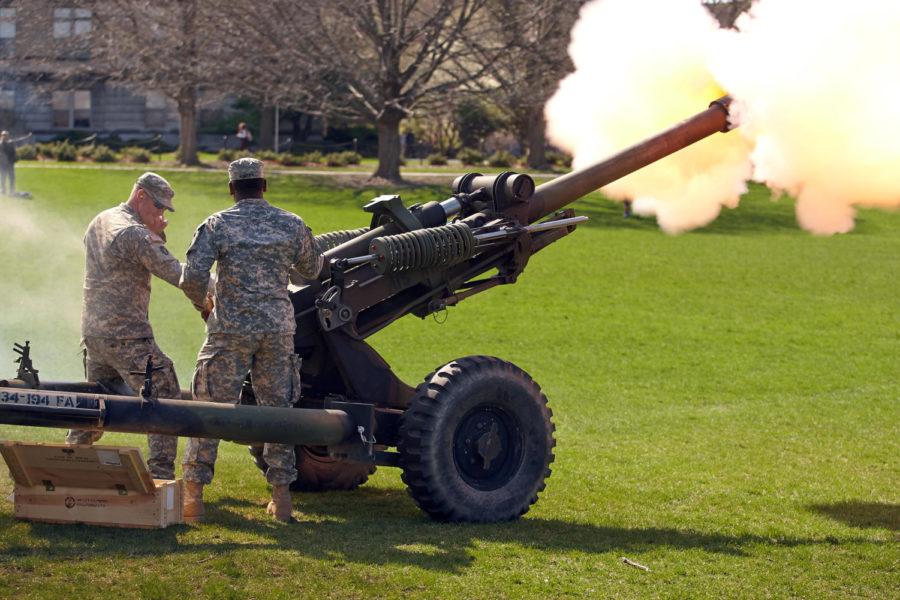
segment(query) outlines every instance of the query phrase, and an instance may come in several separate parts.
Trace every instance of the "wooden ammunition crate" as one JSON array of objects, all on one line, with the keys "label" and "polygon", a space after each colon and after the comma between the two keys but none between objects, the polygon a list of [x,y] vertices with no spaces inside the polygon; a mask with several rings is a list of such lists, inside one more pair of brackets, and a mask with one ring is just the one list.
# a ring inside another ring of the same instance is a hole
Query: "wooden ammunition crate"
[{"label": "wooden ammunition crate", "polygon": [[8,465],[14,484],[15,518],[54,523],[80,523],[113,527],[162,528],[183,522],[181,480],[153,480],[137,448],[110,446],[79,446],[18,442],[0,442],[0,452]]}]

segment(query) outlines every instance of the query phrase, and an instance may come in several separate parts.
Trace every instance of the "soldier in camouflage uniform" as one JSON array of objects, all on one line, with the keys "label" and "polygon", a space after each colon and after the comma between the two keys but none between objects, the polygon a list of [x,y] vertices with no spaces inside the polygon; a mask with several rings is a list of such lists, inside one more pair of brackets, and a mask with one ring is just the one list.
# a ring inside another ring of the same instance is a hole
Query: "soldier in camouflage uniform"
[{"label": "soldier in camouflage uniform", "polygon": [[[299,358],[293,353],[294,315],[288,292],[289,273],[292,269],[308,280],[318,276],[323,261],[309,229],[298,216],[269,204],[263,197],[266,187],[261,161],[243,157],[229,165],[230,191],[235,200],[234,206],[211,216],[198,227],[189,250],[180,287],[200,311],[206,307],[206,291],[213,263],[218,262],[214,307],[207,320],[207,338],[199,353],[192,388],[194,400],[234,403],[239,401],[242,384],[249,370],[257,403],[265,406],[290,407],[299,396]],[[203,518],[202,488],[212,481],[219,440],[191,438],[183,458],[185,488],[185,519],[195,521]],[[291,521],[291,503],[289,484],[297,478],[293,445],[265,444],[263,456],[268,468],[265,476],[274,491],[267,511],[280,521]]]},{"label": "soldier in camouflage uniform", "polygon": [[[137,181],[127,202],[106,210],[93,219],[84,236],[86,251],[82,319],[82,335],[86,351],[86,375],[89,380],[97,381],[120,393],[138,392],[141,388],[148,357],[152,357],[154,367],[153,382],[156,395],[163,398],[180,398],[180,388],[172,361],[156,345],[148,318],[152,274],[175,286],[179,284],[183,266],[164,246],[165,210],[174,211],[172,200],[174,192],[166,179],[153,173],[145,173]],[[174,480],[177,437],[149,434],[149,470],[154,478]],[[100,439],[102,432],[91,430],[70,430],[65,441],[69,444],[91,444]],[[132,389],[122,389],[123,382]]]}]

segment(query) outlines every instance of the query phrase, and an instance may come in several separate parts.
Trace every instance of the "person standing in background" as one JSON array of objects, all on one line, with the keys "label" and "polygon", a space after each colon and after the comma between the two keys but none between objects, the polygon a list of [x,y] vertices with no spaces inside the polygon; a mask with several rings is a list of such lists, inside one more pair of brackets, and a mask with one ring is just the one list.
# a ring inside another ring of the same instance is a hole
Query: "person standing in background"
[{"label": "person standing in background", "polygon": [[15,196],[15,163],[17,159],[16,152],[16,144],[30,137],[31,133],[16,139],[11,139],[8,131],[3,130],[0,134],[0,193],[7,194],[7,180],[9,180],[9,188],[8,195]]},{"label": "person standing in background", "polygon": [[240,142],[240,151],[249,151],[253,138],[252,134],[244,122],[239,122],[236,136]]}]

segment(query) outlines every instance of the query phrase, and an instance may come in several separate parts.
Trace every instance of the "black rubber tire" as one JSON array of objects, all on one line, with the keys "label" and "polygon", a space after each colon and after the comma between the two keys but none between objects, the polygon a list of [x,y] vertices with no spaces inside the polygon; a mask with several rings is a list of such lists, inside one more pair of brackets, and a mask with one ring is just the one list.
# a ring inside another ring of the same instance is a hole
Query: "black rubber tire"
[{"label": "black rubber tire", "polygon": [[[294,447],[297,461],[298,478],[290,486],[291,491],[304,492],[349,491],[357,488],[366,482],[369,476],[375,472],[376,466],[372,465],[335,458],[328,456],[324,449],[299,445]],[[249,450],[257,467],[264,473],[268,470],[262,455],[263,446],[250,446]]]},{"label": "black rubber tire", "polygon": [[401,422],[399,450],[404,482],[417,505],[436,520],[455,522],[496,522],[516,519],[527,512],[545,486],[545,480],[551,473],[549,466],[553,462],[554,428],[546,397],[527,373],[513,364],[494,357],[474,356],[455,360],[438,369],[419,387]]}]

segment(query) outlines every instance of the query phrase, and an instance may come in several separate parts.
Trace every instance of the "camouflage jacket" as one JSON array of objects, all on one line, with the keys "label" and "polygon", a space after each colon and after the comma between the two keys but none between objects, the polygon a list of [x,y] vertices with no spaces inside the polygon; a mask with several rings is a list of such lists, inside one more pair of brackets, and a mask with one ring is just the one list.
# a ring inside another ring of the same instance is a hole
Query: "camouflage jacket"
[{"label": "camouflage jacket", "polygon": [[82,336],[87,337],[108,337],[125,339],[153,337],[148,315],[151,286],[151,273],[177,287],[182,273],[182,264],[167,251],[161,238],[149,231],[136,212],[124,203],[98,214],[89,225],[84,237],[86,252],[82,317]]},{"label": "camouflage jacket", "polygon": [[199,226],[189,249],[181,286],[184,292],[198,309],[203,307],[213,262],[218,262],[215,289],[215,307],[207,321],[207,333],[293,333],[295,329],[293,309],[288,293],[289,273],[293,267],[304,279],[313,279],[318,275],[323,261],[309,229],[297,215],[273,206],[263,199],[242,199],[229,209],[213,214]]}]

